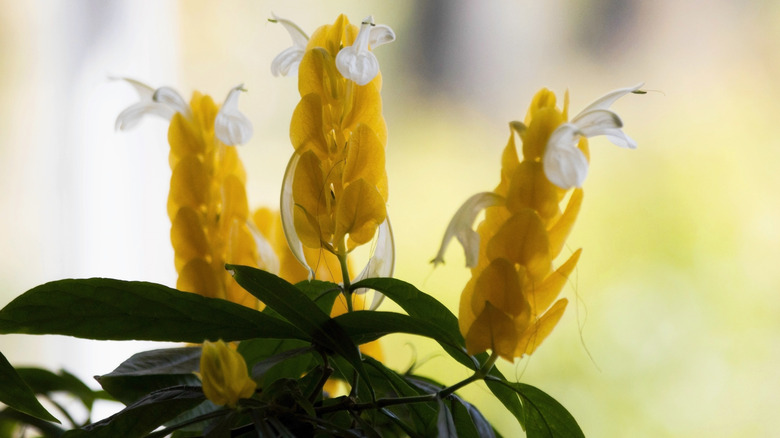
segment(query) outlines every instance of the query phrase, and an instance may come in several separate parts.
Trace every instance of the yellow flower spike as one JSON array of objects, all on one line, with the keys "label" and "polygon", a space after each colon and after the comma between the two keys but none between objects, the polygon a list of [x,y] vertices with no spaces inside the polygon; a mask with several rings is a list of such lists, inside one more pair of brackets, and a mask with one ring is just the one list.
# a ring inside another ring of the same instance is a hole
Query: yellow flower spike
[{"label": "yellow flower spike", "polygon": [[256,382],[249,378],[246,362],[242,356],[235,350],[231,348],[224,342],[220,340],[216,342],[205,341],[202,348],[200,364],[200,376],[204,393],[207,399],[219,406],[226,405],[231,408],[236,408],[239,400],[252,397],[257,387]]},{"label": "yellow flower spike", "polygon": [[211,97],[195,92],[188,105],[172,88],[162,87],[156,90],[134,81],[129,81],[138,92],[141,101],[128,108],[117,117],[117,129],[127,129],[137,124],[138,120],[147,114],[157,115],[169,120],[168,139],[170,146],[169,162],[172,170],[167,209],[172,225],[170,234],[175,256],[175,265],[178,273],[177,288],[206,296],[224,299],[255,308],[262,306],[256,298],[242,289],[224,268],[225,263],[234,263],[266,268],[276,266],[275,255],[267,250],[267,245],[258,234],[251,231],[245,186],[246,178],[243,166],[234,145],[246,142],[252,134],[251,122],[238,110],[238,98],[243,89],[240,85],[230,90],[223,105],[218,107]]},{"label": "yellow flower spike", "polygon": [[568,303],[568,299],[562,299],[557,301],[554,305],[531,326],[521,325],[516,332],[522,333],[521,337],[517,340],[516,348],[512,356],[519,357],[532,354],[547,337],[559,321],[563,314]]},{"label": "yellow flower spike", "polygon": [[390,27],[374,24],[370,16],[357,27],[341,14],[332,25],[325,25],[313,32],[302,55],[298,69],[298,84],[301,100],[294,111],[290,126],[290,139],[295,152],[288,165],[282,187],[281,212],[284,231],[293,254],[312,276],[316,273],[307,260],[305,248],[330,250],[342,259],[356,247],[377,238],[382,250],[375,253],[360,275],[390,275],[394,262],[394,247],[385,205],[388,195],[388,184],[385,169],[385,149],[387,142],[387,128],[382,114],[381,79],[378,62],[371,50],[396,38]]},{"label": "yellow flower spike", "polygon": [[[607,108],[621,97],[639,89],[639,85],[614,91],[595,101],[568,122],[568,91],[564,97],[563,109],[556,108],[556,96],[548,90],[542,88],[533,98],[524,123],[510,122],[510,136],[501,158],[501,179],[494,191],[475,195],[468,199],[451,220],[434,263],[442,263],[445,249],[452,237],[457,237],[466,251],[468,266],[472,268],[472,276],[462,292],[459,308],[459,328],[465,339],[467,351],[471,354],[489,350],[510,361],[533,353],[558,323],[568,303],[565,298],[555,301],[578,262],[582,250],[576,250],[557,270],[553,270],[553,261],[560,253],[581,209],[583,194],[581,189],[573,190],[562,213],[560,205],[571,188],[581,185],[587,172],[588,138],[603,134],[620,147],[634,148],[637,144],[622,132],[622,120]],[[473,222],[481,210],[485,210],[485,219],[473,230]],[[518,157],[515,133],[522,141],[523,160]]]},{"label": "yellow flower spike", "polygon": [[545,228],[537,213],[530,209],[525,209],[512,216],[496,231],[494,236],[487,243],[486,253],[489,261],[499,258],[505,258],[514,263],[525,266],[530,277],[535,280],[543,279],[550,272],[552,267],[549,249],[549,239]]},{"label": "yellow flower spike", "polygon": [[474,293],[472,297],[472,309],[475,314],[479,314],[484,310],[485,304],[489,302],[506,313],[514,317],[524,314],[531,314],[524,290],[528,286],[522,284],[526,278],[525,269],[521,268],[519,273],[511,262],[504,258],[500,258],[492,261],[480,274],[474,287]]},{"label": "yellow flower spike", "polygon": [[518,334],[515,327],[515,323],[510,316],[494,306],[489,302],[486,302],[484,309],[476,318],[464,335],[466,344],[467,352],[472,355],[491,349],[505,359],[512,361],[518,344]]}]

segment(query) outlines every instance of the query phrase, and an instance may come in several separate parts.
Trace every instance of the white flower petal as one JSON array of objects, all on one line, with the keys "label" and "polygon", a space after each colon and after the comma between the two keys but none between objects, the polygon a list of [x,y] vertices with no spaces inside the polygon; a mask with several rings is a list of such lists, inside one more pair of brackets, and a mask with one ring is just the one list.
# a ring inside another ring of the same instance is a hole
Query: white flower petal
[{"label": "white flower petal", "polygon": [[150,102],[155,91],[155,89],[139,81],[129,78],[122,77],[118,78],[113,77],[110,79],[118,80],[122,80],[130,84],[135,89],[139,96],[142,101],[149,100]]},{"label": "white flower petal", "polygon": [[627,94],[639,90],[645,83],[640,83],[632,87],[624,88],[612,91],[594,101],[584,109],[583,109],[581,113],[574,117],[571,122],[576,123],[578,117],[583,114],[596,109],[607,109],[617,100]]},{"label": "white flower petal", "polygon": [[369,16],[364,20],[357,37],[352,45],[341,49],[337,55],[335,61],[338,71],[346,78],[353,81],[359,85],[365,85],[372,81],[379,72],[379,64],[377,59],[373,53],[368,48],[372,18]]},{"label": "white flower petal", "polygon": [[573,187],[580,187],[586,178],[588,170],[588,162],[582,151],[577,148],[576,144],[579,134],[577,127],[569,122],[559,126],[551,135],[546,148],[543,160],[543,166],[546,177],[550,182],[563,189],[567,190]]},{"label": "white flower petal", "polygon": [[292,156],[287,166],[283,180],[280,205],[280,210],[284,233],[291,251],[295,257],[309,272],[309,281],[314,277],[314,272],[307,262],[304,253],[303,245],[296,232],[294,224],[294,213],[295,205],[293,201],[293,189],[294,171],[301,156],[296,151]]},{"label": "white flower petal", "polygon": [[135,127],[145,115],[155,115],[170,121],[176,111],[163,104],[150,101],[142,101],[130,106],[121,112],[117,117],[115,124],[115,130],[127,130]]},{"label": "white flower petal", "polygon": [[580,135],[588,138],[599,135],[603,135],[610,130],[618,129],[622,127],[622,122],[618,115],[612,111],[604,109],[597,109],[578,115],[576,122],[571,123],[577,127]]},{"label": "white flower petal", "polygon": [[301,28],[291,21],[277,16],[272,13],[272,21],[280,23],[289,33],[294,45],[284,50],[273,59],[271,66],[271,71],[274,76],[285,76],[297,74],[298,67],[303,57],[309,38],[308,36]]},{"label": "white flower petal", "polygon": [[192,116],[190,108],[186,101],[171,87],[164,86],[157,89],[152,96],[152,101],[165,105],[175,111],[175,113],[179,113],[183,115],[187,118],[191,118]]},{"label": "white flower petal", "polygon": [[304,49],[293,46],[286,49],[274,58],[271,65],[271,72],[275,77],[282,76],[292,76],[297,74],[298,68],[303,57],[304,53]]},{"label": "white flower petal", "polygon": [[[395,259],[395,248],[393,234],[389,218],[388,216],[378,228],[376,245],[370,259],[358,276],[354,280],[354,284],[362,280],[368,278],[391,277],[394,271]],[[380,305],[384,298],[384,295],[376,291],[368,310],[374,310]],[[355,289],[355,293],[365,293],[367,289]]]},{"label": "white flower petal", "polygon": [[369,45],[372,50],[382,45],[395,41],[396,37],[394,32],[389,26],[385,25],[375,25],[370,29],[369,38]]},{"label": "white flower petal", "polygon": [[483,192],[472,196],[457,210],[450,222],[446,230],[439,250],[435,258],[431,261],[435,266],[444,263],[444,254],[452,238],[457,238],[463,247],[465,252],[467,267],[475,267],[477,262],[479,253],[479,236],[477,232],[473,230],[473,225],[476,218],[481,211],[491,206],[499,205],[504,202],[504,198],[492,192]]},{"label": "white flower petal", "polygon": [[122,130],[130,129],[136,126],[145,115],[156,115],[169,121],[178,110],[163,102],[156,102],[154,99],[155,89],[141,82],[127,78],[111,78],[122,80],[130,84],[135,89],[139,96],[139,102],[135,103],[124,110],[119,114],[115,122],[115,130]]},{"label": "white flower petal", "polygon": [[619,147],[631,149],[636,149],[637,145],[636,141],[631,138],[624,133],[621,129],[610,129],[603,133],[611,142]]},{"label": "white flower petal", "polygon": [[308,43],[309,37],[300,27],[290,20],[277,16],[273,13],[271,13],[273,21],[282,24],[284,28],[288,31],[292,40],[294,46],[302,48],[305,48]]},{"label": "white flower petal", "polygon": [[252,125],[248,118],[238,110],[238,97],[243,90],[243,84],[233,88],[229,93],[225,101],[221,107],[215,119],[215,134],[222,143],[229,146],[246,143],[251,137],[253,133]]}]

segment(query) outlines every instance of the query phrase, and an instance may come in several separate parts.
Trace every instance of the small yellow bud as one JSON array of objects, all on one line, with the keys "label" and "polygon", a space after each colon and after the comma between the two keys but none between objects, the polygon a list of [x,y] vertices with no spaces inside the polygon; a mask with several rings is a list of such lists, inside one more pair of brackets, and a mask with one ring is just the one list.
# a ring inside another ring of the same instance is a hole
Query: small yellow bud
[{"label": "small yellow bud", "polygon": [[205,396],[216,405],[227,405],[231,408],[235,408],[239,399],[251,397],[258,385],[249,377],[245,360],[237,351],[230,348],[224,341],[220,340],[216,342],[205,341],[203,345],[200,364],[200,376]]}]

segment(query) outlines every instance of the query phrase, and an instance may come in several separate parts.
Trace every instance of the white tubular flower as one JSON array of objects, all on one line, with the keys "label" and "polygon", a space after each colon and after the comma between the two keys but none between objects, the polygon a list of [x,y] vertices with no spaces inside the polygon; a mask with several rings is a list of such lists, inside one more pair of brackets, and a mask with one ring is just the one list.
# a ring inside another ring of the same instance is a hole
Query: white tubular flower
[{"label": "white tubular flower", "polygon": [[359,32],[352,46],[342,48],[337,55],[335,61],[338,70],[344,77],[353,81],[359,85],[365,85],[372,81],[379,72],[379,64],[377,58],[369,49],[369,43],[372,48],[394,41],[396,36],[390,27],[383,25],[374,26],[372,16],[368,16],[363,21]]},{"label": "white tubular flower", "polygon": [[308,279],[313,279],[315,274],[313,269],[309,266],[306,260],[302,243],[296,232],[294,222],[294,216],[295,204],[293,200],[293,189],[294,171],[300,159],[300,155],[296,151],[292,156],[287,166],[283,180],[280,205],[280,211],[284,234],[288,243],[289,248],[295,257],[309,272]]},{"label": "white tubular flower", "polygon": [[581,187],[587,175],[588,169],[588,162],[582,151],[576,147],[580,137],[587,138],[604,135],[613,143],[620,147],[634,149],[638,146],[635,141],[626,135],[621,129],[623,125],[619,116],[608,108],[619,98],[629,93],[637,91],[644,84],[640,84],[636,86],[613,91],[598,99],[589,105],[569,122],[560,125],[551,135],[547,144],[543,160],[544,171],[548,180],[559,187],[567,190],[574,187]]},{"label": "white tubular flower", "polygon": [[304,54],[309,38],[308,36],[301,28],[291,21],[277,16],[273,12],[271,22],[277,22],[283,25],[290,35],[293,42],[292,46],[284,50],[275,57],[271,65],[271,71],[274,76],[293,76],[297,74],[298,68]]},{"label": "white tubular flower", "polygon": [[149,86],[133,79],[125,78],[118,78],[132,85],[140,97],[140,101],[130,106],[121,112],[118,116],[115,123],[115,129],[120,130],[133,129],[145,115],[155,115],[169,121],[178,112],[188,115],[190,112],[189,107],[177,92],[168,87],[162,87],[156,90]]},{"label": "white tubular flower", "polygon": [[473,230],[473,225],[479,213],[486,208],[504,203],[504,198],[492,192],[483,192],[472,196],[457,210],[446,230],[439,250],[436,256],[431,262],[434,266],[444,263],[444,254],[449,244],[453,237],[457,238],[464,249],[466,260],[466,266],[470,268],[476,266],[478,260],[480,239],[479,234]]},{"label": "white tubular flower", "polygon": [[253,128],[251,123],[247,117],[238,110],[238,97],[241,91],[245,91],[242,84],[233,88],[229,93],[225,101],[221,107],[215,119],[215,134],[220,141],[226,145],[231,146],[246,143],[251,137],[253,133]]},{"label": "white tubular flower", "polygon": [[[354,284],[364,279],[369,278],[391,277],[394,271],[395,257],[395,251],[393,233],[389,218],[388,216],[383,223],[378,227],[376,247],[373,254],[364,268],[354,280]],[[382,293],[375,292],[372,302],[368,310],[376,310],[385,297]],[[365,293],[367,289],[357,289],[355,293]]]}]

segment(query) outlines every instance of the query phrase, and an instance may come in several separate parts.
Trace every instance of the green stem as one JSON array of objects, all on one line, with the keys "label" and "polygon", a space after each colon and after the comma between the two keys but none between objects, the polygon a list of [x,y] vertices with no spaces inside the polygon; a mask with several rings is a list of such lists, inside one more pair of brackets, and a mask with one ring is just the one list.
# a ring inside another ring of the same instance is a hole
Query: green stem
[{"label": "green stem", "polygon": [[390,406],[402,404],[430,402],[445,398],[451,395],[459,389],[467,385],[476,381],[485,379],[489,374],[499,356],[495,351],[491,355],[485,363],[469,377],[453,385],[443,389],[439,392],[414,396],[383,399],[377,399],[376,401],[363,403],[354,403],[353,397],[346,397],[342,403],[323,407],[315,410],[320,414],[342,410],[359,411],[373,409],[382,409]]},{"label": "green stem", "polygon": [[347,255],[346,251],[341,251],[341,249],[337,255],[339,262],[341,266],[341,270],[343,283],[343,292],[345,296],[347,304],[347,309],[350,314],[353,310],[353,304],[351,299],[352,293],[350,290],[350,279],[348,266]]}]

